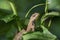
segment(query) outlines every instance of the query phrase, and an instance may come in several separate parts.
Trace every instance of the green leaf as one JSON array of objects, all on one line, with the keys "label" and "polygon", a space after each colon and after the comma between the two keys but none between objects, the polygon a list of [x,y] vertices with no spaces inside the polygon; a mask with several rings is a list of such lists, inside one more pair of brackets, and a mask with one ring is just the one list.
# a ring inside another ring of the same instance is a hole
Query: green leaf
[{"label": "green leaf", "polygon": [[45,34],[38,32],[33,32],[35,33],[28,34],[23,36],[23,40],[55,40],[56,38],[56,37],[52,35],[53,36],[48,35],[47,37],[47,34]]},{"label": "green leaf", "polygon": [[50,9],[59,10],[60,12],[60,0],[48,0],[48,9]]},{"label": "green leaf", "polygon": [[1,0],[0,3],[0,20],[2,20],[7,23],[14,19],[14,18],[17,14],[15,9],[13,3],[9,2],[10,1],[5,1]]},{"label": "green leaf", "polygon": [[0,9],[11,10],[11,5],[10,7],[9,1],[0,0]]},{"label": "green leaf", "polygon": [[42,16],[41,20],[41,24],[47,19],[50,17],[59,16],[60,16],[60,13],[58,12],[49,12],[51,13],[47,13]]},{"label": "green leaf", "polygon": [[41,27],[43,30],[43,32],[35,32],[27,34],[23,36],[23,40],[55,40],[57,37],[49,32],[48,29],[41,25]]},{"label": "green leaf", "polygon": [[51,26],[49,29],[50,31],[60,39],[60,17],[54,17],[52,21]]},{"label": "green leaf", "polygon": [[13,16],[15,15],[8,15],[0,19],[1,20],[2,20],[7,23],[8,22],[9,22],[15,18]]},{"label": "green leaf", "polygon": [[12,40],[12,39],[17,32],[18,30],[17,29],[17,25],[15,20],[12,21],[8,23],[6,23],[2,21],[0,21],[0,40],[4,40],[2,39],[6,40],[4,39],[9,40],[11,39]]},{"label": "green leaf", "polygon": [[17,29],[13,24],[11,27],[7,32],[5,36],[8,40],[11,40],[9,39],[13,40],[12,39],[16,33],[17,33]]}]

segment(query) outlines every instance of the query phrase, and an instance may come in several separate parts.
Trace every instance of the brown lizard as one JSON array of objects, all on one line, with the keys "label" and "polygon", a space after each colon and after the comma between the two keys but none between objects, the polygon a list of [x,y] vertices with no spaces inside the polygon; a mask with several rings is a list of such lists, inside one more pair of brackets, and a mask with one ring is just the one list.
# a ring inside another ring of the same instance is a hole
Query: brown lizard
[{"label": "brown lizard", "polygon": [[32,16],[30,18],[28,25],[26,30],[22,29],[18,34],[16,34],[13,40],[21,40],[21,38],[23,34],[28,32],[32,30],[33,31],[34,31],[34,27],[35,27],[33,22],[35,21],[39,14],[37,13],[36,13],[32,14]]}]

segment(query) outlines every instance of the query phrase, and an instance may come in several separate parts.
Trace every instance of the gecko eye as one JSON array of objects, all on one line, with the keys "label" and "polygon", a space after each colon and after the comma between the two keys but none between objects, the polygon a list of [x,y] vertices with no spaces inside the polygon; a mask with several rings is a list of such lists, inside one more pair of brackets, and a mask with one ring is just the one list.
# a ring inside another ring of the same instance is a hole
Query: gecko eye
[{"label": "gecko eye", "polygon": [[36,15],[33,15],[34,18]]}]

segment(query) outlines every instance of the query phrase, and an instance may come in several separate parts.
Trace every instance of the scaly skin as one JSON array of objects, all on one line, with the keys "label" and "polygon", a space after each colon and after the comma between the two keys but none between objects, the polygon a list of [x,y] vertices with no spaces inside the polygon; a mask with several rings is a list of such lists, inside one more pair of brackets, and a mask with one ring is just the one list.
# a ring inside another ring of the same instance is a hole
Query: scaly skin
[{"label": "scaly skin", "polygon": [[34,23],[33,22],[35,21],[39,14],[37,13],[36,13],[32,14],[32,16],[30,18],[29,25],[28,23],[27,30],[25,31],[29,32],[30,30],[34,31]]},{"label": "scaly skin", "polygon": [[23,34],[28,32],[32,30],[33,31],[34,31],[34,27],[35,27],[33,22],[34,22],[39,15],[38,13],[36,13],[32,14],[32,16],[30,18],[28,25],[26,30],[22,29],[18,34],[16,34],[13,40],[21,40],[21,38]]}]

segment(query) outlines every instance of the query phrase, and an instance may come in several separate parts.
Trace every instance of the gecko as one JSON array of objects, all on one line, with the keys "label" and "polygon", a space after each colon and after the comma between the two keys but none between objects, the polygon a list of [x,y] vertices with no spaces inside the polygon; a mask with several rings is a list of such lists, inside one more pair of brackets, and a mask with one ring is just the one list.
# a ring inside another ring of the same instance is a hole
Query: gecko
[{"label": "gecko", "polygon": [[34,31],[34,26],[35,28],[34,23],[34,22],[39,15],[39,13],[35,13],[31,15],[33,16],[30,17],[30,19],[26,30],[22,29],[18,34],[16,34],[13,40],[21,40],[23,34],[29,32],[30,31]]}]

